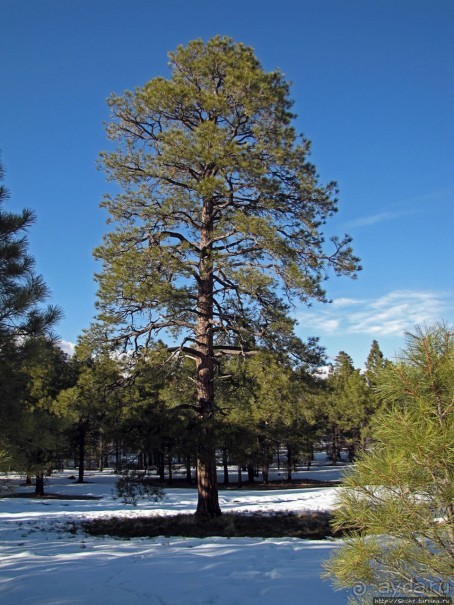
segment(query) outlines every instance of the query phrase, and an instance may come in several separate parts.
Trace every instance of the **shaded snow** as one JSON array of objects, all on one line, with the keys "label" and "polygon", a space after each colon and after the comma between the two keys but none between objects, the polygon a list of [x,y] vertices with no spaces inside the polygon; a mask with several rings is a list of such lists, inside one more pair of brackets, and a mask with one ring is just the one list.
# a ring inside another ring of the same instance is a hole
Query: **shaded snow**
[{"label": "shaded snow", "polygon": [[[0,500],[0,604],[5,605],[278,605],[345,605],[346,592],[334,592],[329,583],[320,579],[321,565],[335,546],[335,541],[315,541],[294,539],[220,538],[139,538],[128,540],[87,536],[81,532],[70,533],[68,524],[95,517],[121,516],[134,517],[153,514],[171,514],[195,511],[197,492],[191,489],[167,489],[164,500],[158,503],[141,503],[136,507],[126,506],[113,496],[115,476],[108,471],[102,473],[88,473],[86,484],[78,485],[69,479],[70,472],[59,473],[49,479],[48,493],[104,496],[99,500],[44,500],[12,498]],[[220,490],[221,508],[225,511],[271,512],[280,511],[325,510],[332,508],[336,499],[336,487],[264,491],[260,490]],[[309,471],[313,478],[323,477],[323,472],[338,473],[334,468]]]}]

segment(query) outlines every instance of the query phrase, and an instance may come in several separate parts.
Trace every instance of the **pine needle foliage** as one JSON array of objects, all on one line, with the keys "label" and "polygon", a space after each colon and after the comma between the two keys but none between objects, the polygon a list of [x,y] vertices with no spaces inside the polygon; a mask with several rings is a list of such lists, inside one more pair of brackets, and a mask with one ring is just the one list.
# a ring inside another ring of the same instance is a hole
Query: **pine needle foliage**
[{"label": "pine needle foliage", "polygon": [[352,603],[372,603],[372,596],[444,596],[453,592],[454,562],[454,336],[452,329],[443,323],[424,330],[420,328],[407,335],[407,346],[397,363],[386,365],[377,380],[377,390],[385,405],[374,418],[372,430],[373,442],[370,449],[359,457],[355,470],[346,476],[334,524],[335,529],[350,531],[349,539],[337,551],[326,565],[328,574],[339,587],[353,587]]},{"label": "pine needle foliage", "polygon": [[[36,218],[34,213],[28,208],[19,213],[7,211],[4,206],[10,196],[6,186],[0,185],[0,357],[11,341],[16,343],[18,339],[24,339],[32,336],[53,335],[51,329],[61,316],[61,311],[58,307],[50,306],[43,308],[42,304],[50,294],[49,290],[42,277],[35,272],[35,262],[28,250],[29,243],[27,233],[29,229],[34,223]],[[0,161],[0,183],[4,176],[3,166]]]}]

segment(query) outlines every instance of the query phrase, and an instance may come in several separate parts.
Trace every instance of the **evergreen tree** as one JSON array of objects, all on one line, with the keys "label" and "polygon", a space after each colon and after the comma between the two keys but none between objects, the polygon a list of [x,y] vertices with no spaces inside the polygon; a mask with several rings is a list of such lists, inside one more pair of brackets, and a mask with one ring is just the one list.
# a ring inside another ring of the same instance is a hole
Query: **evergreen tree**
[{"label": "evergreen tree", "polygon": [[118,143],[115,152],[102,154],[105,170],[123,189],[117,196],[106,196],[104,204],[117,226],[95,254],[104,264],[99,276],[98,325],[93,328],[98,337],[137,347],[146,346],[163,330],[180,339],[179,351],[194,360],[198,443],[197,473],[199,492],[197,516],[219,516],[214,439],[216,352],[248,349],[249,343],[280,347],[292,333],[294,323],[287,314],[291,297],[307,303],[310,299],[326,300],[322,283],[332,269],[337,275],[354,275],[359,263],[352,253],[349,238],[332,238],[333,250],[325,250],[322,226],[336,210],[336,184],[320,185],[314,166],[308,160],[310,142],[295,135],[288,85],[279,71],[265,73],[249,47],[218,36],[205,43],[198,39],[170,54],[171,79],[155,78],[142,87],[109,100],[112,116],[108,131],[110,138]]},{"label": "evergreen tree", "polygon": [[[366,361],[366,369],[364,375],[367,385],[367,413],[369,420],[380,407],[382,402],[380,395],[377,389],[378,380],[381,372],[390,362],[385,358],[381,350],[377,341],[373,340],[369,354]],[[370,437],[370,428],[369,423],[362,429],[362,441],[364,445]]]},{"label": "evergreen tree", "polygon": [[175,455],[184,459],[187,469],[187,479],[191,481],[190,462],[195,459],[195,448],[192,427],[194,414],[192,408],[193,399],[191,386],[188,379],[188,370],[184,359],[177,360],[170,372],[158,359],[160,355],[168,358],[169,354],[165,348],[159,347],[160,351],[154,351],[155,355],[143,355],[135,364],[133,377],[125,392],[123,423],[119,427],[122,432],[128,434],[122,438],[124,443],[140,453],[139,459],[142,466],[146,467],[152,465],[156,466],[161,480],[164,481],[167,466],[168,482],[172,482],[172,463]]},{"label": "evergreen tree", "polygon": [[[317,421],[316,407],[318,403],[317,394],[320,387],[314,373],[322,364],[324,352],[318,345],[317,339],[311,339],[305,343],[296,338],[292,347],[292,356],[289,351],[283,351],[279,354],[267,350],[255,351],[254,355],[229,360],[222,365],[222,380],[217,381],[216,399],[220,414],[221,431],[218,431],[224,452],[237,464],[257,470],[261,468],[264,482],[268,481],[269,467],[280,443],[285,445],[289,454],[288,476],[291,480],[292,463],[303,450],[306,455],[311,452]],[[254,480],[251,472],[248,480]]]},{"label": "evergreen tree", "polygon": [[53,412],[71,424],[73,441],[77,448],[78,472],[78,483],[83,483],[85,469],[87,446],[90,437],[94,436],[95,431],[99,435],[102,431],[103,422],[107,416],[113,412],[116,416],[118,412],[116,401],[121,398],[121,392],[119,388],[121,367],[118,361],[106,355],[87,359],[76,350],[76,354],[71,361],[71,365],[74,377],[72,383],[59,393],[52,407]]},{"label": "evergreen tree", "polygon": [[54,414],[53,408],[55,400],[62,389],[66,388],[74,381],[67,356],[59,347],[44,337],[29,339],[24,348],[22,365],[19,370],[23,377],[23,392],[21,393],[20,408],[10,442],[15,468],[26,471],[28,477],[34,472],[36,479],[36,493],[40,495],[44,494],[44,475],[56,466],[61,466],[62,460],[68,453],[68,443],[65,432],[66,424]]},{"label": "evergreen tree", "polygon": [[[29,336],[48,334],[61,315],[60,309],[51,306],[44,310],[41,305],[49,295],[49,291],[41,276],[37,275],[34,270],[35,260],[27,253],[28,241],[26,233],[35,220],[35,214],[27,208],[20,213],[8,212],[2,207],[9,196],[7,189],[0,184],[0,355],[10,341],[18,344],[18,337],[25,338]],[[3,169],[0,163],[0,180],[3,180]]]},{"label": "evergreen tree", "polygon": [[370,351],[367,358],[366,363],[366,370],[365,375],[369,386],[373,388],[376,386],[378,377],[381,371],[385,367],[387,360],[385,359],[377,341],[373,340]]},{"label": "evergreen tree", "polygon": [[333,375],[335,384],[339,386],[344,386],[350,376],[355,370],[353,360],[345,351],[340,351],[336,357],[333,366]]},{"label": "evergreen tree", "polygon": [[342,447],[349,447],[350,458],[354,458],[362,437],[362,432],[368,419],[368,391],[365,377],[354,367],[352,358],[346,353],[341,351],[336,358],[330,375],[327,381],[328,391],[325,402],[325,414],[327,426],[327,441],[329,445],[329,453],[334,465],[339,460]]},{"label": "evergreen tree", "polygon": [[415,333],[407,335],[407,347],[396,364],[387,364],[378,377],[377,388],[384,404],[377,414],[373,426],[373,444],[369,451],[361,453],[354,470],[346,476],[340,499],[340,506],[335,512],[335,526],[351,532],[350,537],[336,553],[327,566],[329,573],[340,586],[365,586],[354,602],[372,603],[372,596],[445,596],[451,593],[454,574],[454,380],[454,332],[447,325],[437,325],[425,330],[417,329]]},{"label": "evergreen tree", "polygon": [[[20,430],[23,400],[27,389],[28,379],[24,370],[24,365],[29,357],[35,338],[39,340],[43,336],[51,340],[55,337],[51,330],[61,315],[60,310],[54,306],[43,308],[42,304],[50,294],[41,276],[36,274],[34,260],[28,252],[27,230],[34,224],[35,217],[32,211],[27,209],[19,213],[9,212],[3,207],[10,195],[5,187],[0,184],[0,441],[4,442],[4,447],[13,447]],[[3,168],[0,162],[0,180],[4,179]]]}]

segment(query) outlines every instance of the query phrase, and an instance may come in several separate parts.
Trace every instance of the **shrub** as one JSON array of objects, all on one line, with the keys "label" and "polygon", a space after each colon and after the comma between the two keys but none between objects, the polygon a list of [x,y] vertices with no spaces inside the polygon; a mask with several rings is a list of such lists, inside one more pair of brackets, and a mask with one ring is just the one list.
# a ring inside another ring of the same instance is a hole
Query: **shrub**
[{"label": "shrub", "polygon": [[165,494],[162,488],[154,484],[152,479],[143,471],[139,471],[135,469],[127,469],[121,472],[116,484],[116,495],[126,504],[131,504],[136,506],[139,500],[152,500],[156,502],[163,500]]}]

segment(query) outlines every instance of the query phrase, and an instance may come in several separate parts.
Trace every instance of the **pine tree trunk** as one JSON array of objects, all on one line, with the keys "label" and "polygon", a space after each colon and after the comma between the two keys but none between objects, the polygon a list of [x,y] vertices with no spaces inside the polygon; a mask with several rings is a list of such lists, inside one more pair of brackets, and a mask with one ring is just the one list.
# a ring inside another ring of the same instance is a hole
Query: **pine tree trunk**
[{"label": "pine tree trunk", "polygon": [[171,485],[173,480],[173,468],[172,455],[169,451],[168,456],[168,485]]},{"label": "pine tree trunk", "polygon": [[163,451],[159,451],[158,456],[158,472],[160,481],[163,482],[165,481],[165,459]]},{"label": "pine tree trunk", "polygon": [[292,458],[293,456],[292,449],[290,445],[291,444],[287,444],[287,482],[291,482],[292,480]]},{"label": "pine tree trunk", "polygon": [[198,502],[196,512],[197,518],[212,518],[220,516],[222,514],[219,506],[216,467],[215,448],[209,443],[205,443],[201,440],[199,440],[197,467]]},{"label": "pine tree trunk", "polygon": [[98,445],[98,468],[101,473],[104,469],[104,463],[103,465],[104,459],[103,455],[104,449],[104,444],[103,433],[101,429],[100,431]]},{"label": "pine tree trunk", "polygon": [[228,485],[229,483],[228,459],[228,455],[227,448],[223,447],[223,465],[224,481],[224,485]]},{"label": "pine tree trunk", "polygon": [[214,358],[213,335],[213,290],[214,290],[212,249],[213,217],[213,200],[204,200],[202,212],[202,226],[200,235],[199,279],[198,283],[197,308],[198,319],[195,332],[197,353],[196,370],[196,385],[197,407],[199,419],[197,463],[197,474],[198,500],[196,516],[200,518],[213,518],[221,515],[218,496],[215,449],[215,439],[213,422],[214,410]]},{"label": "pine tree trunk", "polygon": [[85,427],[81,426],[79,430],[79,457],[78,478],[77,483],[84,483],[85,459],[85,446],[86,434]]},{"label": "pine tree trunk", "polygon": [[338,432],[336,427],[333,427],[332,432],[332,444],[331,455],[332,463],[333,465],[337,465],[337,463],[339,455],[339,447]]},{"label": "pine tree trunk", "polygon": [[186,459],[186,480],[189,482],[187,483],[192,483],[191,464],[191,459],[189,455]]},{"label": "pine tree trunk", "polygon": [[264,463],[262,467],[262,475],[264,483],[267,484],[269,483],[269,463]]},{"label": "pine tree trunk", "polygon": [[248,482],[253,483],[254,483],[254,467],[252,463],[249,463],[247,466],[248,480]]},{"label": "pine tree trunk", "polygon": [[40,471],[36,473],[35,494],[35,495],[40,496],[44,496],[44,471]]},{"label": "pine tree trunk", "polygon": [[139,452],[138,458],[137,465],[138,470],[142,470],[145,468],[144,457],[144,456],[143,452]]},{"label": "pine tree trunk", "polygon": [[218,498],[218,493],[216,463],[216,456],[214,438],[214,432],[212,420],[213,412],[213,384],[211,372],[199,372],[199,377],[209,376],[211,380],[200,380],[198,386],[199,427],[198,432],[197,455],[197,476],[198,502],[196,512],[196,516],[202,518],[213,518],[221,515]]}]

